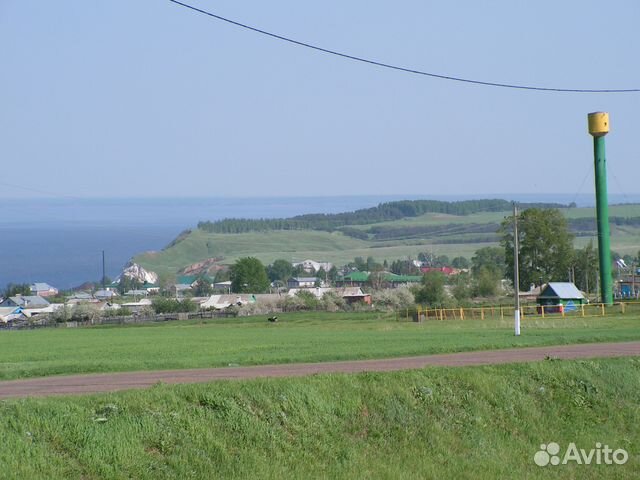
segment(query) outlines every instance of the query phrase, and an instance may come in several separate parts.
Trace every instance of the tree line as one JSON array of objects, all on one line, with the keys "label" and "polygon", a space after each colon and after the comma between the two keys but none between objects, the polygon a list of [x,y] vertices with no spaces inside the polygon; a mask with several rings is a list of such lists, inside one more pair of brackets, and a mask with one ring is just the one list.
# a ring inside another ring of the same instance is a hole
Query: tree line
[{"label": "tree line", "polygon": [[[434,200],[408,200],[382,203],[375,207],[337,214],[305,214],[288,218],[270,219],[252,219],[230,218],[217,221],[202,221],[198,223],[198,228],[211,233],[244,233],[254,231],[285,230],[299,230],[306,229],[311,230],[332,231],[353,225],[363,225],[419,216],[428,213],[438,213],[462,216],[483,212],[491,212],[510,211],[512,203],[506,200],[496,199],[482,199],[447,202]],[[562,208],[567,206],[554,203],[528,203],[521,204],[521,208]],[[354,234],[353,229],[348,231]]]}]

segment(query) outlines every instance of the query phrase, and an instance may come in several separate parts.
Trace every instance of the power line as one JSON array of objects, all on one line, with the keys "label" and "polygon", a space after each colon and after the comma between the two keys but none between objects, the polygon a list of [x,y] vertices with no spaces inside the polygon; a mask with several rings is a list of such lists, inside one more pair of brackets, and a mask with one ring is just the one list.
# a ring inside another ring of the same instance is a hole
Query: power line
[{"label": "power line", "polygon": [[446,80],[486,86],[526,90],[571,93],[627,93],[640,92],[640,88],[628,89],[585,89],[541,87],[533,86],[483,81],[440,74],[423,71],[380,62],[320,47],[276,34],[232,20],[181,2],[176,0],[168,0],[171,2],[191,10],[228,23],[251,31],[300,46],[336,56],[389,69]]}]

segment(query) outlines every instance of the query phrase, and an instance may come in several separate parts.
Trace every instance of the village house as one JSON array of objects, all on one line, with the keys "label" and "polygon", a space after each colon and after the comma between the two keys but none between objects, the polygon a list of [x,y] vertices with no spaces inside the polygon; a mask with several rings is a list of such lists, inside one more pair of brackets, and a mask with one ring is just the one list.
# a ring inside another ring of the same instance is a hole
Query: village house
[{"label": "village house", "polygon": [[343,298],[348,304],[362,302],[370,305],[372,302],[371,294],[364,293],[360,287],[346,287],[338,288],[318,287],[310,289],[309,288],[303,289],[290,289],[287,295],[291,297],[302,291],[312,293],[316,298],[320,299],[327,293],[334,293],[341,298]]},{"label": "village house", "polygon": [[99,300],[110,300],[118,296],[118,295],[117,291],[108,288],[103,290],[99,290],[94,293],[94,297]]},{"label": "village house", "polygon": [[304,271],[308,273],[312,273],[317,272],[322,269],[327,272],[332,269],[333,265],[329,262],[318,262],[308,259],[301,262],[293,263],[292,266],[295,267],[301,266]]},{"label": "village house", "polygon": [[35,283],[30,286],[31,293],[35,296],[48,297],[55,296],[59,293],[58,289],[52,286],[47,283]]},{"label": "village house", "polygon": [[201,309],[205,309],[221,310],[234,305],[239,306],[250,303],[256,303],[256,296],[249,294],[244,294],[240,295],[232,294],[230,295],[212,295],[206,300],[199,305]]},{"label": "village house", "polygon": [[31,296],[17,295],[5,299],[1,304],[0,302],[0,307],[20,307],[23,309],[35,309],[46,308],[51,304],[47,300],[39,296]]},{"label": "village house", "polygon": [[571,282],[549,282],[542,290],[540,294],[537,298],[538,305],[545,308],[545,313],[555,311],[552,307],[557,307],[557,311],[569,311],[577,309],[577,306],[588,303],[581,291]]},{"label": "village house", "polygon": [[22,311],[22,307],[0,307],[0,323],[5,323],[12,322],[18,320],[23,320],[26,318]]},{"label": "village house", "polygon": [[318,278],[314,277],[295,277],[288,280],[287,283],[288,288],[311,288],[315,287],[317,282],[318,282]]}]

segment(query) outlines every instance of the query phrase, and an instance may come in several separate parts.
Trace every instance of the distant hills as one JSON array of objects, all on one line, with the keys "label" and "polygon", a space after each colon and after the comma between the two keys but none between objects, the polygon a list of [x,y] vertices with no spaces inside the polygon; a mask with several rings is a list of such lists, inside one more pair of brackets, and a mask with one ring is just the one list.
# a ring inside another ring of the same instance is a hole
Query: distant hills
[{"label": "distant hills", "polygon": [[[352,261],[357,256],[365,258],[371,255],[377,261],[416,258],[419,253],[428,252],[440,255],[471,257],[480,247],[497,244],[499,240],[497,233],[499,225],[512,211],[512,203],[506,200],[488,199],[459,201],[413,200],[386,202],[374,207],[336,214],[309,214],[277,219],[226,219],[212,222],[200,221],[195,229],[184,232],[162,251],[137,255],[133,261],[166,277],[172,277],[195,265],[201,265],[210,273],[244,256],[255,256],[267,264],[279,258],[294,261],[312,259],[342,265]],[[622,254],[628,253],[635,256],[640,248],[640,205],[629,205],[610,206],[610,221],[612,228],[612,249]],[[592,240],[596,243],[595,209],[555,203],[518,203],[519,208],[557,208],[562,211],[576,237],[576,246],[580,247]]]},{"label": "distant hills", "polygon": [[[499,212],[508,211],[513,203],[500,199],[483,199],[481,200],[447,201],[427,200],[406,200],[382,203],[375,207],[361,209],[351,212],[332,214],[308,214],[295,216],[290,218],[262,219],[225,219],[213,222],[206,221],[198,223],[198,228],[211,233],[243,233],[253,231],[282,230],[299,230],[303,229],[327,231],[333,231],[346,226],[363,225],[417,217],[429,213],[435,213],[459,216],[464,216],[482,212]],[[557,203],[523,203],[518,206],[522,209],[531,208],[566,208],[570,206]]]}]

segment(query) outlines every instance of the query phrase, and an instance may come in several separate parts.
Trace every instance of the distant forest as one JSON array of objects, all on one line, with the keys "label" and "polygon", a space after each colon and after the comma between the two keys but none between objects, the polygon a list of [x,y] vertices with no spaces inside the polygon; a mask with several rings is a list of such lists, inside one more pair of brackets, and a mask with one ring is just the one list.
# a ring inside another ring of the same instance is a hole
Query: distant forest
[{"label": "distant forest", "polygon": [[[198,223],[198,228],[211,233],[240,233],[279,230],[309,230],[332,231],[339,230],[348,235],[359,238],[370,238],[368,233],[348,227],[354,225],[363,225],[396,220],[418,216],[429,213],[447,214],[461,216],[484,212],[494,212],[511,211],[512,203],[506,200],[496,199],[483,199],[448,202],[444,201],[428,200],[399,201],[382,203],[375,207],[337,214],[307,214],[282,219],[239,219],[231,218],[213,222],[209,221],[202,221]],[[567,208],[567,205],[555,203],[523,203],[518,206],[522,209],[531,208]],[[389,232],[380,236],[389,236]]]}]

